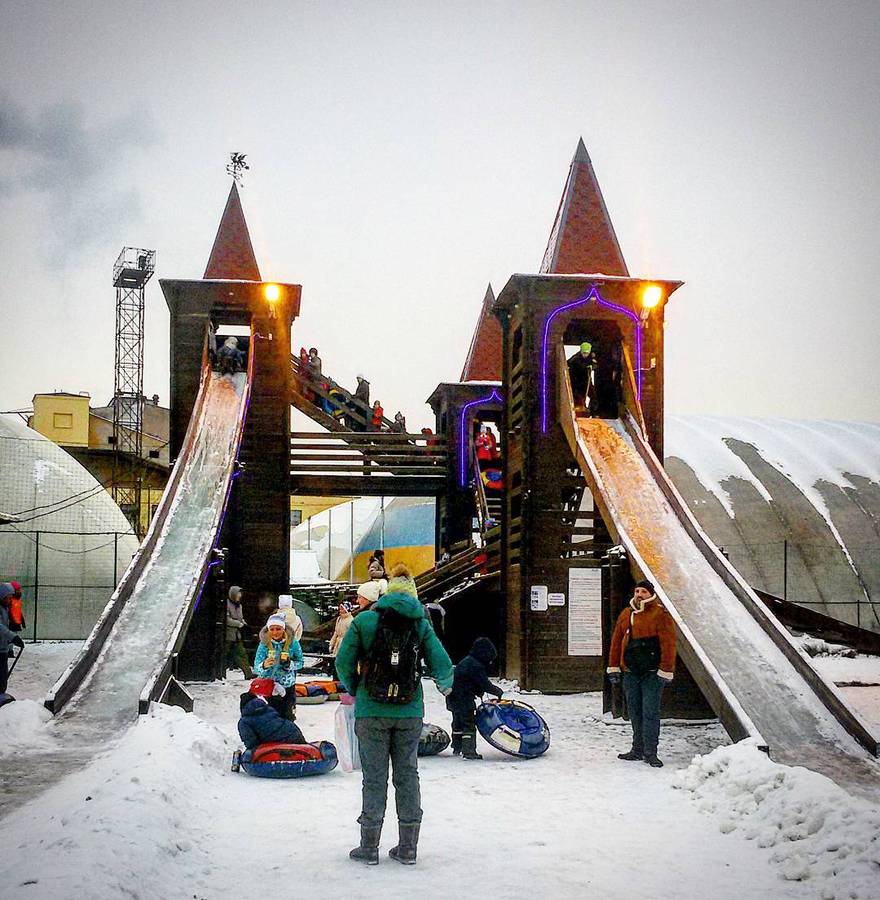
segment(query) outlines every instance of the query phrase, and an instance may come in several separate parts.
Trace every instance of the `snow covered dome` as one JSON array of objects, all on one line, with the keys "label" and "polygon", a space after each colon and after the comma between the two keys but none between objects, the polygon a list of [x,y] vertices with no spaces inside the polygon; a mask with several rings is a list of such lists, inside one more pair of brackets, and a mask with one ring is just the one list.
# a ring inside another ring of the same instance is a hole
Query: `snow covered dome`
[{"label": "snow covered dome", "polygon": [[667,415],[665,422],[665,467],[701,525],[751,585],[837,619],[880,632],[880,424]]},{"label": "snow covered dome", "polygon": [[87,635],[139,545],[126,518],[100,483],[67,452],[13,416],[0,416],[0,581],[16,580],[22,584],[27,637],[32,637],[35,617],[37,638],[81,638]]}]

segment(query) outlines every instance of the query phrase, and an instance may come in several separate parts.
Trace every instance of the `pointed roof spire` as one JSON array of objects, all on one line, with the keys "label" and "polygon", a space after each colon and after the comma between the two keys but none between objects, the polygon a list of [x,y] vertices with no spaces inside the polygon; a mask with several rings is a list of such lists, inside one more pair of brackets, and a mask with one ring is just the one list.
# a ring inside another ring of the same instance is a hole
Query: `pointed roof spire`
[{"label": "pointed roof spire", "polygon": [[254,281],[262,281],[261,276],[255,256],[243,210],[237,184],[233,181],[204,275],[204,279],[238,279]]},{"label": "pointed roof spire", "polygon": [[570,167],[568,177],[540,269],[541,273],[554,274],[597,273],[612,275],[629,275],[628,271],[590,159],[581,137]]},{"label": "pointed roof spire", "polygon": [[500,323],[491,311],[496,297],[489,283],[483,302],[481,310],[462,372],[461,381],[502,381],[502,332]]}]

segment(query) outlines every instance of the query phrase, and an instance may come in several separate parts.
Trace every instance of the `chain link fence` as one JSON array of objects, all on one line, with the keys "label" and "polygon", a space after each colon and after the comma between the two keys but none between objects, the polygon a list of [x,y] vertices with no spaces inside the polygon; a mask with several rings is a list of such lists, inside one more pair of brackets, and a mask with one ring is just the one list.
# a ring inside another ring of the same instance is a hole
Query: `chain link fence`
[{"label": "chain link fence", "polygon": [[13,529],[3,527],[3,552],[0,561],[0,581],[18,580],[22,587],[25,627],[23,636],[26,640],[83,639],[88,635],[114,590],[137,548],[137,540],[129,533],[119,531],[71,532]]}]

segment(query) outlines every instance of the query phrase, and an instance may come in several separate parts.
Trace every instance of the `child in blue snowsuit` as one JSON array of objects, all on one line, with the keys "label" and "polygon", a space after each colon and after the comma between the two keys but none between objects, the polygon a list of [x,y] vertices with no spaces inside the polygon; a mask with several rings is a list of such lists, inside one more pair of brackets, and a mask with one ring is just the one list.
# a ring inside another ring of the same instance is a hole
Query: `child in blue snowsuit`
[{"label": "child in blue snowsuit", "polygon": [[[267,619],[267,632],[265,640],[261,640],[257,650],[253,667],[255,675],[259,678],[269,678],[286,690],[280,704],[273,703],[282,715],[292,720],[295,718],[295,690],[296,672],[303,667],[303,656],[300,644],[286,626],[286,621],[283,615],[275,613]],[[280,699],[273,697],[274,702]]]},{"label": "child in blue snowsuit", "polygon": [[269,703],[276,683],[268,678],[257,678],[251,682],[249,691],[241,694],[241,717],[238,723],[238,732],[247,749],[253,750],[261,744],[277,742],[293,744],[306,744],[304,736],[296,724],[282,717]]},{"label": "child in blue snowsuit", "polygon": [[487,667],[497,656],[496,648],[488,638],[482,637],[476,639],[469,654],[455,666],[452,690],[446,701],[447,709],[452,712],[452,751],[454,755],[460,754],[466,759],[482,759],[476,750],[475,698],[487,693],[493,694],[500,699],[504,691],[488,679]]}]

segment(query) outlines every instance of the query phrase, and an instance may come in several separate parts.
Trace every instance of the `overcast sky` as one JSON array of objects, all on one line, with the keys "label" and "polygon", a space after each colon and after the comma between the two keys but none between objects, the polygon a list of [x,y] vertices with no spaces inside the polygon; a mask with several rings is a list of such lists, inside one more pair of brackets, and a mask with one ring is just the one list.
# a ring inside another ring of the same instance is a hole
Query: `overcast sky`
[{"label": "overcast sky", "polygon": [[[228,190],[226,154],[240,149],[251,163],[242,195],[263,277],[303,284],[302,316],[294,325],[295,348],[316,344],[329,374],[350,386],[362,370],[389,415],[402,408],[412,427],[431,421],[425,399],[439,381],[458,379],[487,282],[499,293],[512,272],[537,272],[578,137],[586,141],[631,273],[685,280],[667,309],[667,407],[670,412],[880,421],[880,201],[877,194],[880,145],[880,4],[795,2],[397,3],[51,2],[0,0],[0,321],[4,352],[0,410],[29,405],[35,391],[86,390],[102,405],[112,393],[114,345],[113,263],[123,244],[156,248],[160,278],[201,278]],[[168,398],[168,316],[157,282],[147,293],[146,393]]]}]

